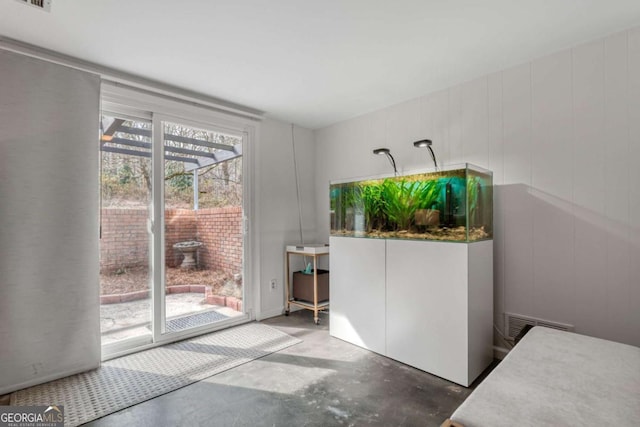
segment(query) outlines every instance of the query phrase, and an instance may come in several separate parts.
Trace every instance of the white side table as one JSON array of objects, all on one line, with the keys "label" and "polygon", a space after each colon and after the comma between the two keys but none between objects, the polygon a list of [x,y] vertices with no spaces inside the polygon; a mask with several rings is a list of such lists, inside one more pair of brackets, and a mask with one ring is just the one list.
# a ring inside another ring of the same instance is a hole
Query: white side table
[{"label": "white side table", "polygon": [[[318,292],[317,261],[319,256],[329,256],[329,246],[325,244],[306,244],[304,245],[287,245],[285,252],[285,315],[289,316],[291,305],[294,305],[314,312],[314,321],[316,325],[320,323],[318,315],[319,311],[325,310],[329,308],[329,301],[318,302]],[[313,303],[295,300],[291,297],[290,270],[290,255],[299,255],[313,258],[313,274],[314,298]]]}]

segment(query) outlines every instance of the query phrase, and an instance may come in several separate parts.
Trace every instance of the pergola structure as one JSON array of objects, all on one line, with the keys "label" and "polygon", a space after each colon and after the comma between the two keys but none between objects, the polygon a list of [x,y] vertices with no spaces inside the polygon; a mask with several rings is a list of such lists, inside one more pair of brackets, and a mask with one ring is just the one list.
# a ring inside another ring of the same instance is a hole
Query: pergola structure
[{"label": "pergola structure", "polygon": [[[202,168],[225,162],[242,156],[242,144],[228,145],[164,132],[163,139],[165,154],[165,159],[184,163],[185,172],[193,171],[194,209],[198,210],[198,170]],[[101,125],[103,130],[100,145],[100,151],[148,158],[152,158],[152,143],[133,139],[136,135],[151,138],[152,131],[147,129],[125,126],[125,119],[103,117]],[[166,141],[180,142],[184,145],[191,145],[191,148],[179,147],[167,145]],[[113,136],[118,133],[118,137]]]}]

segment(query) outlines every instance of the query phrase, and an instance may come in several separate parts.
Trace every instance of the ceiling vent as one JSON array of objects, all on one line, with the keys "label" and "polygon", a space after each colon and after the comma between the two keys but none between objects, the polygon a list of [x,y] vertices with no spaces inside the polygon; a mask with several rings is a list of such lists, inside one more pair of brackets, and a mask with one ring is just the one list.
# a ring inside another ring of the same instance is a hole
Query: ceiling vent
[{"label": "ceiling vent", "polygon": [[52,0],[15,0],[21,3],[26,4],[44,11],[49,12],[50,12],[51,8],[51,4]]},{"label": "ceiling vent", "polygon": [[518,315],[520,314],[505,313],[505,330],[507,338],[515,338],[526,325],[537,326],[542,326],[555,329],[572,332],[574,331],[574,326],[572,325],[549,321],[526,316]]}]

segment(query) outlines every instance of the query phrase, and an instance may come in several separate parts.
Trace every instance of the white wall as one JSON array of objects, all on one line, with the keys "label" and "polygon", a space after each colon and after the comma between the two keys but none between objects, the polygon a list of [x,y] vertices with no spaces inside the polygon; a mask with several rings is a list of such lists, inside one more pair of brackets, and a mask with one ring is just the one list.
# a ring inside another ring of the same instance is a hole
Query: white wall
[{"label": "white wall", "polygon": [[512,312],[575,325],[577,332],[640,346],[640,151],[640,29],[634,29],[543,58],[316,131],[316,196],[319,237],[326,240],[329,233],[328,186],[331,180],[391,172],[387,159],[371,154],[374,147],[389,147],[402,171],[430,167],[427,151],[413,148],[412,141],[430,137],[439,161],[445,164],[470,162],[493,170],[495,187],[494,284],[495,324],[503,328],[503,312]]},{"label": "white wall", "polygon": [[[286,244],[300,244],[299,220],[294,167],[291,125],[287,123],[266,119],[261,125],[256,148],[256,211],[259,252],[258,263],[255,275],[259,280],[260,306],[260,319],[281,314],[284,307],[284,252]],[[315,239],[316,218],[314,192],[314,182],[313,135],[312,131],[295,126],[294,130],[295,148],[298,169],[303,225],[303,235],[306,243],[313,243]],[[272,278],[277,280],[277,289],[272,291],[269,283]],[[291,267],[301,269],[303,264],[296,264]],[[329,242],[327,236],[324,242]]]}]

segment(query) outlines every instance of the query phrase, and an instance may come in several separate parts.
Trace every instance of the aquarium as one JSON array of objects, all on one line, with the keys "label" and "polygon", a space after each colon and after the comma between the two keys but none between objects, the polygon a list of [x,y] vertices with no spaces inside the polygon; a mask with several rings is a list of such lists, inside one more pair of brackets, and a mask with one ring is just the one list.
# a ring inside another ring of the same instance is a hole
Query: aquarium
[{"label": "aquarium", "polygon": [[442,168],[435,171],[390,177],[331,183],[330,188],[330,223],[332,236],[450,241],[455,242],[468,242],[492,239],[493,209],[492,172],[470,164]]}]

